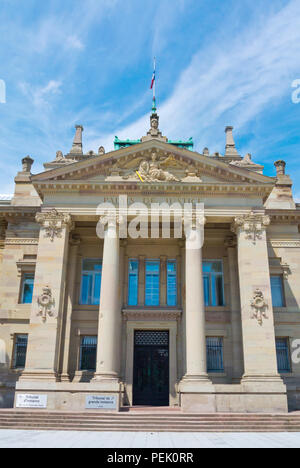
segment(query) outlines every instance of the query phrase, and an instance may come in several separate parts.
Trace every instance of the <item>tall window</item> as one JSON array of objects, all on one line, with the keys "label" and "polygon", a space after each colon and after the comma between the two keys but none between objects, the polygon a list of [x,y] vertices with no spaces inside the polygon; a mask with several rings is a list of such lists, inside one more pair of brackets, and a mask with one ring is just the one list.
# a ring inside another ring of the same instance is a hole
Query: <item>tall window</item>
[{"label": "tall window", "polygon": [[277,338],[276,341],[276,351],[277,355],[278,371],[280,373],[290,373],[291,371],[290,353],[289,346],[289,339],[287,338]]},{"label": "tall window", "polygon": [[19,369],[24,369],[25,367],[27,348],[28,339],[28,335],[17,335],[15,336],[14,357],[14,368]]},{"label": "tall window", "polygon": [[99,259],[84,259],[82,267],[81,296],[80,303],[83,305],[99,305],[100,303],[101,278],[102,276],[102,261]]},{"label": "tall window", "polygon": [[160,306],[160,260],[146,260],[145,271],[146,282],[145,291],[145,306]]},{"label": "tall window", "polygon": [[220,372],[220,373],[224,372],[223,351],[223,337],[207,337],[206,341],[207,345],[207,371],[211,373],[216,373]]},{"label": "tall window", "polygon": [[225,304],[224,298],[223,275],[223,266],[222,261],[203,261],[203,272],[204,288],[205,306],[224,306]]},{"label": "tall window", "polygon": [[272,275],[271,278],[271,285],[272,299],[273,307],[285,307],[285,302],[283,284],[283,279],[281,275]]},{"label": "tall window", "polygon": [[176,306],[177,304],[177,264],[175,260],[171,260],[167,261],[167,305],[170,306]]},{"label": "tall window", "polygon": [[95,371],[96,369],[97,344],[97,336],[81,336],[80,357],[80,370],[85,371]]},{"label": "tall window", "polygon": [[21,291],[21,295],[20,300],[21,304],[31,304],[32,302],[33,295],[34,281],[34,274],[32,273],[27,273],[23,275],[22,280]]},{"label": "tall window", "polygon": [[130,261],[129,259],[128,272],[128,305],[131,306],[137,306],[138,304],[138,282],[139,268],[139,264],[138,260],[131,259]]}]

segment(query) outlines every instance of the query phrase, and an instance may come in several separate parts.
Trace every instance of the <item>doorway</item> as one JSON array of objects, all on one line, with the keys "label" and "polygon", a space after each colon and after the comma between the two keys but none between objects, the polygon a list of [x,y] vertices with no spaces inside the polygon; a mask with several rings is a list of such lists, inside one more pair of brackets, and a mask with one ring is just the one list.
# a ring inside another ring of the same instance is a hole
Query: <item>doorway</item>
[{"label": "doorway", "polygon": [[134,365],[133,388],[133,405],[138,406],[169,406],[169,331],[152,331],[136,330],[134,337]]}]

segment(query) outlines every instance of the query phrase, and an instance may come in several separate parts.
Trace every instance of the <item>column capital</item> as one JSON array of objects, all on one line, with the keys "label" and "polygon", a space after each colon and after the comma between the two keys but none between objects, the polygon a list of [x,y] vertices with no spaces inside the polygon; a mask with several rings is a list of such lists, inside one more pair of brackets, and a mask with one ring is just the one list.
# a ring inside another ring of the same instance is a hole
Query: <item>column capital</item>
[{"label": "column capital", "polygon": [[207,219],[204,215],[202,216],[197,216],[194,212],[191,216],[187,215],[186,217],[184,216],[183,215],[182,221],[186,229],[190,229],[194,230],[203,228],[205,225],[207,221]]},{"label": "column capital", "polygon": [[0,240],[4,240],[5,238],[5,234],[7,223],[5,218],[4,217],[0,217]]},{"label": "column capital", "polygon": [[81,238],[79,234],[72,234],[70,237],[70,238],[69,242],[70,246],[75,247],[79,246],[81,243]]},{"label": "column capital", "polygon": [[232,235],[225,238],[224,243],[225,247],[229,249],[230,248],[236,248],[237,246],[237,241],[236,236]]},{"label": "column capital", "polygon": [[256,239],[261,239],[263,233],[270,224],[271,220],[269,216],[252,212],[250,214],[242,215],[235,218],[232,224],[231,228],[232,232],[236,233],[236,234],[242,231],[245,232],[246,238],[250,240],[256,241]]},{"label": "column capital", "polygon": [[40,224],[45,230],[45,237],[49,237],[52,243],[55,237],[61,237],[61,233],[63,228],[68,228],[71,232],[74,228],[74,223],[70,214],[63,213],[59,213],[56,209],[54,209],[48,212],[38,213],[35,218],[36,222]]}]

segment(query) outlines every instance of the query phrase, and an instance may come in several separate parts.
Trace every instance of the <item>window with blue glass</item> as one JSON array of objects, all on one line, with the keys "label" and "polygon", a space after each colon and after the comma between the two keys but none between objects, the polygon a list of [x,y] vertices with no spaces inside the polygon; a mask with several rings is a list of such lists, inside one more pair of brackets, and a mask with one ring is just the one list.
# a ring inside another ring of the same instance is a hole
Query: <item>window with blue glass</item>
[{"label": "window with blue glass", "polygon": [[223,266],[222,261],[203,261],[203,272],[204,290],[205,306],[225,306],[224,291]]},{"label": "window with blue glass", "polygon": [[176,306],[177,304],[177,264],[175,260],[168,260],[167,263],[167,305],[170,306]]},{"label": "window with blue glass", "polygon": [[273,307],[285,307],[285,301],[283,283],[283,277],[280,275],[272,275],[271,278],[271,285],[272,299]]},{"label": "window with blue glass", "polygon": [[131,306],[137,306],[138,304],[138,287],[139,265],[139,261],[135,259],[131,259],[129,260],[128,271],[128,305]]},{"label": "window with blue glass", "polygon": [[146,260],[145,265],[145,306],[159,306],[160,304],[160,260]]},{"label": "window with blue glass", "polygon": [[21,301],[22,304],[31,304],[32,302],[33,295],[34,281],[34,274],[32,273],[27,273],[29,274],[24,274],[22,280]]},{"label": "window with blue glass", "polygon": [[83,371],[95,371],[96,369],[97,346],[97,336],[81,336],[80,355],[80,364],[79,369]]},{"label": "window with blue glass", "polygon": [[102,261],[99,259],[84,259],[82,266],[81,292],[80,304],[85,305],[99,305],[100,303],[101,280],[102,276]]},{"label": "window with blue glass", "polygon": [[223,348],[223,337],[207,337],[206,341],[207,345],[207,371],[210,373],[220,373],[224,372]]},{"label": "window with blue glass", "polygon": [[278,372],[281,373],[290,373],[291,371],[290,351],[289,348],[289,339],[287,338],[277,338],[276,341],[276,350],[277,356]]}]

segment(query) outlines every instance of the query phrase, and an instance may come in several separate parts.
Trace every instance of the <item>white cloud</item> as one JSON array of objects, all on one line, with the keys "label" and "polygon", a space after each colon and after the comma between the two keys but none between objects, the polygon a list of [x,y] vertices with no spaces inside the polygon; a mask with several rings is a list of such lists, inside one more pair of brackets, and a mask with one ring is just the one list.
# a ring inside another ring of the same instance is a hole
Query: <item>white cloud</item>
[{"label": "white cloud", "polygon": [[[195,54],[190,64],[180,77],[172,95],[160,108],[161,128],[165,134],[171,138],[178,138],[194,136],[200,140],[200,146],[223,145],[224,141],[223,128],[219,128],[219,139],[216,135],[216,126],[232,124],[237,128],[241,128],[251,121],[267,106],[271,106],[285,95],[290,99],[292,80],[299,77],[300,47],[300,30],[299,26],[300,4],[299,0],[293,0],[278,12],[245,30],[241,29],[238,37],[229,35],[223,47],[219,40]],[[104,142],[111,148],[114,134],[128,138],[137,138],[145,133],[148,116],[144,116],[125,128],[120,128],[110,135],[102,135],[96,143]]]},{"label": "white cloud", "polygon": [[62,85],[61,81],[51,80],[45,85],[46,86],[33,88],[32,86],[27,83],[20,83],[20,88],[24,95],[28,97],[32,102],[35,107],[39,108],[50,104],[51,96],[58,94]]},{"label": "white cloud", "polygon": [[74,35],[70,35],[72,36],[67,37],[66,42],[67,47],[73,49],[71,48],[78,50],[82,50],[84,49],[84,45],[78,37]]}]

